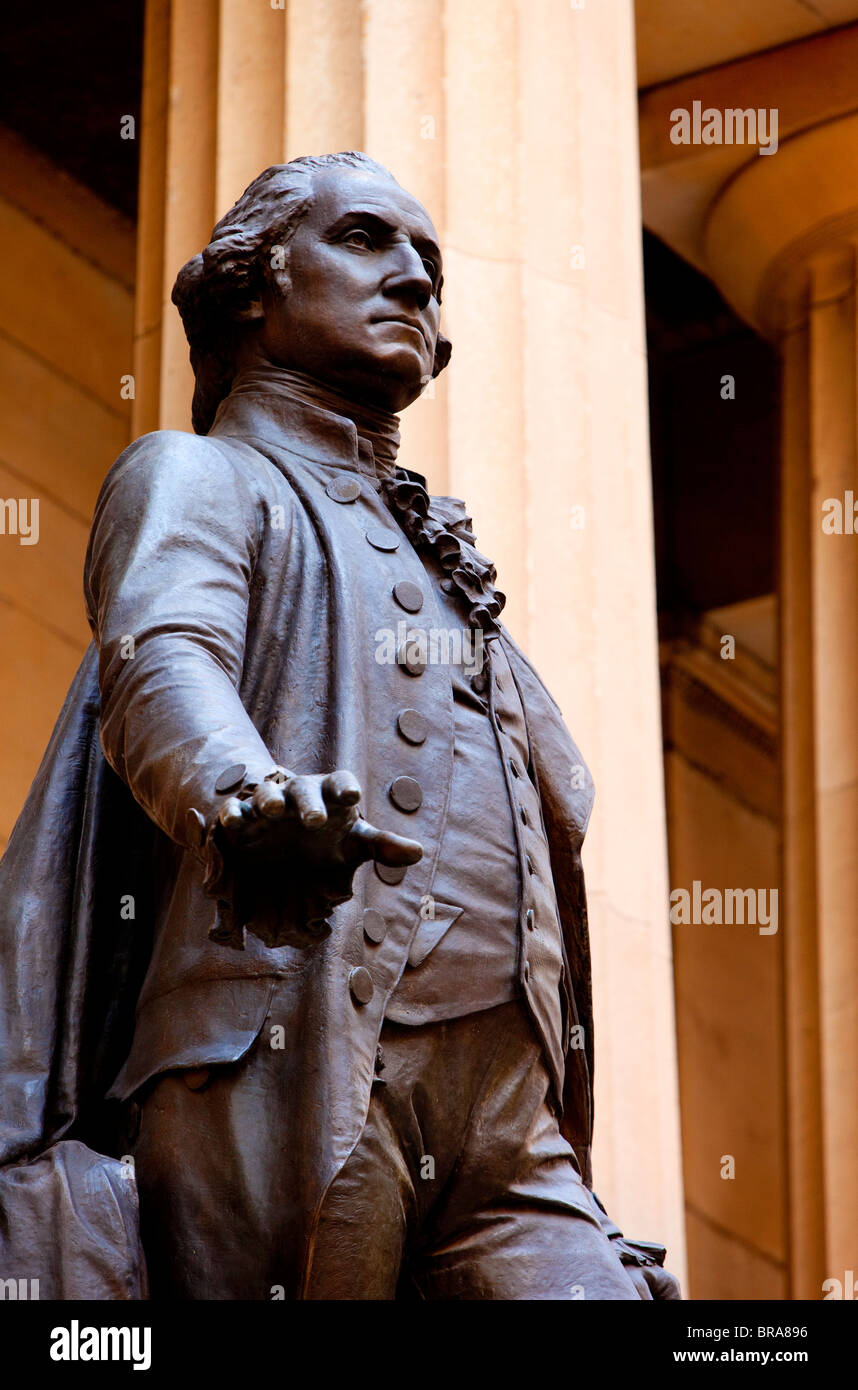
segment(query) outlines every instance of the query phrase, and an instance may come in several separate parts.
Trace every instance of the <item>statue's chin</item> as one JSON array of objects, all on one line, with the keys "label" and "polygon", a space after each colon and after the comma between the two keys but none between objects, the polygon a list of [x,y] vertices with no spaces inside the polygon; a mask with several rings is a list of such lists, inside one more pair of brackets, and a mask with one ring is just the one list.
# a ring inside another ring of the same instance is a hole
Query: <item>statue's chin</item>
[{"label": "statue's chin", "polygon": [[387,361],[373,363],[372,368],[354,377],[352,386],[342,385],[339,389],[359,400],[394,413],[399,413],[419,397],[426,382],[412,370],[405,377]]},{"label": "statue's chin", "polygon": [[335,362],[301,361],[294,355],[274,361],[274,365],[305,374],[359,403],[365,403],[397,414],[418,398],[431,374],[431,369],[427,372],[424,355],[398,344],[395,350],[388,349],[378,352],[353,352],[342,356]]}]

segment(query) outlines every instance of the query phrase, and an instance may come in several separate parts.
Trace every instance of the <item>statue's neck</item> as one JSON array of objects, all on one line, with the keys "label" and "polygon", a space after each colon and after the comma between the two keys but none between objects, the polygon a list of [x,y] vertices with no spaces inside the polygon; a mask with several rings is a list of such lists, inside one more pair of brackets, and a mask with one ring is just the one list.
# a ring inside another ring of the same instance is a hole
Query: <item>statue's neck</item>
[{"label": "statue's neck", "polygon": [[400,440],[399,418],[396,414],[353,400],[334,388],[307,374],[278,367],[271,364],[257,362],[239,372],[232,385],[256,386],[265,391],[286,394],[352,421],[360,437],[369,443],[373,451],[377,471],[380,476],[394,474]]}]

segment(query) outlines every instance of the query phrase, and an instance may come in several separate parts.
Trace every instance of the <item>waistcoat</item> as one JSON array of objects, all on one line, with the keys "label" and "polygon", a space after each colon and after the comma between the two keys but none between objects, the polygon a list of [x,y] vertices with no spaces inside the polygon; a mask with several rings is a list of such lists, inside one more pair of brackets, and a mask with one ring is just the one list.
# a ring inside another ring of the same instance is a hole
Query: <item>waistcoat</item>
[{"label": "waistcoat", "polygon": [[561,1059],[566,1020],[561,991],[563,952],[549,857],[522,703],[502,647],[496,637],[462,632],[463,612],[427,558],[427,577],[434,578],[446,641],[427,641],[428,656],[438,653],[464,659],[449,661],[454,707],[454,749],[450,801],[434,877],[409,954],[407,966],[387,1006],[386,1017],[398,1023],[415,1024],[453,1018],[511,1000],[520,992],[518,981],[523,971],[540,1005],[543,1041],[551,1067]]}]

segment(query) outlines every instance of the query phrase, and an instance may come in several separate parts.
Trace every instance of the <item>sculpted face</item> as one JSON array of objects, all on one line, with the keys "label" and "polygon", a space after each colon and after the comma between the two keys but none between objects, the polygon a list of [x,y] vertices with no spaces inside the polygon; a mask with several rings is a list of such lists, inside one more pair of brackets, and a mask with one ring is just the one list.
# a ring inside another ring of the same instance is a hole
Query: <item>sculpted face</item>
[{"label": "sculpted face", "polygon": [[439,322],[442,267],[437,235],[424,207],[396,183],[366,171],[338,169],[314,176],[314,201],[289,242],[287,269],[277,274],[263,296],[264,324],[260,327],[256,346],[275,364],[309,374],[352,397],[398,413],[416,398],[432,373]]}]

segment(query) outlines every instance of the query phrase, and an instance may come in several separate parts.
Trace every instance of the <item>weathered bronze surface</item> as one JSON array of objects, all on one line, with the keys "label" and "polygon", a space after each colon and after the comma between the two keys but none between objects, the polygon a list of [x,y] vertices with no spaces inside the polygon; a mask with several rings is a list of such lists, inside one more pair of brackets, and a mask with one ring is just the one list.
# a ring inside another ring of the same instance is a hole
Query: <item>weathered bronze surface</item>
[{"label": "weathered bronze surface", "polygon": [[186,327],[196,379],[192,434],[164,430],[137,440],[113,466],[97,502],[84,586],[93,638],[0,869],[2,1029],[0,1276],[41,1275],[44,1297],[142,1297],[168,1298],[628,1299],[679,1296],[659,1247],[626,1241],[592,1196],[590,1165],[593,1040],[588,934],[580,849],[592,802],[592,781],[553,701],[498,618],[504,603],[460,501],[428,496],[423,479],[399,466],[397,416],[449,362],[450,345],[439,331],[443,265],[426,209],[364,154],[305,159],[264,171],[215,229],[209,246],[180,271],[173,295]]}]

